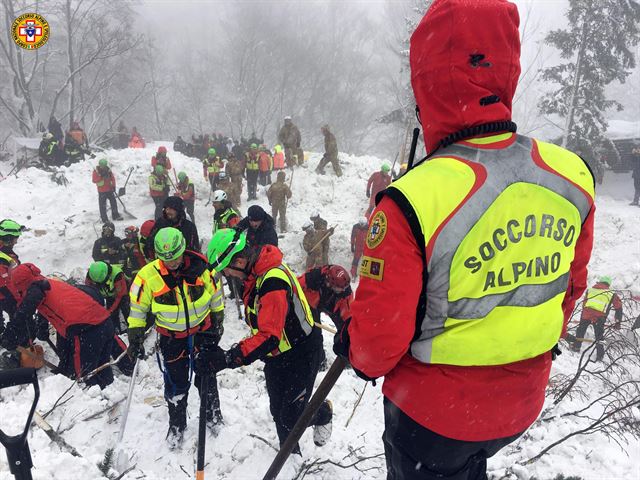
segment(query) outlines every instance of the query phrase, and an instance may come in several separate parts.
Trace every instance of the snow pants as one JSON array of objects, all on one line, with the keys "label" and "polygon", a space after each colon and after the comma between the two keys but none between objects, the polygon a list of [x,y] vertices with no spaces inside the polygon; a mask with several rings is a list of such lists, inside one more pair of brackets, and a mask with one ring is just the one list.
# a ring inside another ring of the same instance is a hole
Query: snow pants
[{"label": "snow pants", "polygon": [[257,184],[259,172],[258,170],[246,170],[247,185],[248,191],[248,200],[253,200],[257,199]]},{"label": "snow pants", "polygon": [[271,172],[269,171],[260,171],[259,174],[259,181],[260,185],[265,186],[271,184]]},{"label": "snow pants", "polygon": [[384,402],[385,429],[383,436],[387,469],[387,480],[487,480],[486,460],[505,446],[517,439],[523,432],[509,437],[484,441],[461,441],[442,436],[422,426],[409,417],[385,397]]},{"label": "snow pants", "polygon": [[277,203],[273,202],[272,205],[272,216],[275,224],[277,224],[278,216],[280,217],[280,232],[286,232],[286,203]]},{"label": "snow pants", "polygon": [[[60,372],[71,377],[79,378],[98,367],[110,361],[113,346],[114,330],[112,322],[108,319],[100,324],[79,328],[75,331],[71,330],[67,332],[67,338],[58,335],[57,348],[60,359],[59,368]],[[102,390],[113,382],[113,370],[108,367],[87,380],[85,385],[98,385]]]},{"label": "snow pants", "polygon": [[603,359],[605,351],[603,343],[606,317],[597,318],[593,324],[591,320],[585,319],[581,319],[575,333],[576,339],[573,344],[574,350],[579,351],[582,342],[577,340],[579,338],[583,338],[589,326],[593,325],[596,344],[596,361],[600,361]]},{"label": "snow pants", "polygon": [[162,355],[164,375],[164,396],[167,402],[169,415],[169,425],[176,427],[181,431],[185,430],[187,417],[186,413],[188,395],[190,387],[191,371],[195,371],[195,384],[199,391],[200,398],[207,394],[207,421],[222,420],[216,376],[209,373],[208,388],[206,392],[201,391],[202,372],[198,372],[191,360],[191,356],[205,344],[217,344],[219,338],[211,330],[199,333],[189,337],[177,338],[160,335],[160,351]]},{"label": "snow pants", "polygon": [[342,176],[342,171],[340,166],[338,156],[329,156],[325,154],[320,161],[316,169],[316,173],[324,174],[324,169],[328,163],[331,163],[334,171],[337,177]]},{"label": "snow pants", "polygon": [[[280,445],[283,444],[312,396],[314,383],[320,366],[322,351],[322,337],[319,329],[315,329],[307,338],[287,352],[265,360],[264,372],[270,403],[270,411],[275,423]],[[318,410],[309,425],[324,425],[330,422],[332,417],[331,408],[326,400]],[[299,445],[294,448],[294,453],[300,453]]]},{"label": "snow pants", "polygon": [[116,220],[119,216],[117,204],[114,192],[98,192],[99,198],[99,206],[100,216],[103,223],[105,223],[109,221],[107,213],[107,208],[106,206],[107,200],[109,201],[113,220]]}]

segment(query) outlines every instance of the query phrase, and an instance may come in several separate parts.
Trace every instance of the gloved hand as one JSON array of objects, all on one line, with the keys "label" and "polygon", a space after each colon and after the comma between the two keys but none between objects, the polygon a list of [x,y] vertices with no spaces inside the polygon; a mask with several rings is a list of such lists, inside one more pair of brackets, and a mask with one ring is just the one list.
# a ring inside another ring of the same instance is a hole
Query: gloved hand
[{"label": "gloved hand", "polygon": [[36,329],[36,337],[37,339],[45,341],[49,339],[49,324],[47,320],[42,316],[39,313],[36,318],[36,323],[35,321]]},{"label": "gloved hand", "polygon": [[[349,335],[348,329],[351,319],[350,317],[345,322],[342,328],[338,331],[334,337],[334,344],[333,349],[335,353],[349,361],[350,336]],[[376,378],[370,377],[363,372],[352,366],[353,370],[357,376],[366,381],[371,381],[375,387],[376,384]]]},{"label": "gloved hand", "polygon": [[203,345],[201,349],[196,356],[196,369],[200,372],[206,372],[208,371],[214,374],[227,368],[230,366],[227,360],[227,352],[217,345]]},{"label": "gloved hand", "polygon": [[134,359],[138,358],[143,360],[145,356],[145,352],[143,344],[145,330],[141,327],[134,327],[128,329],[128,333],[129,345],[127,352],[130,358]]}]

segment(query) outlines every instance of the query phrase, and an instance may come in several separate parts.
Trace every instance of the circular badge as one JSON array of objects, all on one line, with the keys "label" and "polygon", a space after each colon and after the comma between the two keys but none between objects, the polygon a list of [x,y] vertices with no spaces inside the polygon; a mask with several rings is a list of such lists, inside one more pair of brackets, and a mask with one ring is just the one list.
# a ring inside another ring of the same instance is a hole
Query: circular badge
[{"label": "circular badge", "polygon": [[386,216],[383,211],[378,211],[372,218],[366,240],[367,248],[373,249],[377,247],[383,240],[386,234],[387,230],[387,221]]},{"label": "circular badge", "polygon": [[44,45],[49,40],[49,25],[45,18],[38,14],[34,13],[26,13],[16,18],[13,23],[12,28],[12,35],[15,43],[22,48],[27,49],[37,49]]}]

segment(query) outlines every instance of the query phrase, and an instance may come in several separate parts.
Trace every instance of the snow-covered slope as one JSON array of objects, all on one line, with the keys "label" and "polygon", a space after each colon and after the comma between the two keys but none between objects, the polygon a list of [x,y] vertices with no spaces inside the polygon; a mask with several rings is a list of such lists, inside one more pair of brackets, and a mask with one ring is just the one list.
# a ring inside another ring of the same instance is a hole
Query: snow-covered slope
[{"label": "snow-covered slope", "polygon": [[[34,262],[48,275],[58,272],[82,278],[91,260],[91,248],[100,227],[95,186],[90,182],[94,160],[61,169],[70,183],[66,187],[55,184],[41,170],[29,169],[0,183],[0,218],[12,218],[30,228],[21,238],[16,248],[23,262]],[[302,438],[303,458],[290,459],[279,478],[382,479],[386,477],[381,436],[384,427],[380,386],[368,385],[349,426],[345,427],[364,385],[351,371],[345,372],[331,394],[335,412],[332,442],[321,448],[314,446],[309,430]],[[34,465],[34,479],[85,479],[104,478],[96,466],[116,440],[119,416],[127,390],[127,379],[117,372],[116,381],[102,392],[96,386],[86,391],[75,385],[64,398],[72,397],[46,418],[81,455],[81,459],[59,449],[38,427],[32,427],[29,439]],[[206,478],[225,479],[260,479],[275,455],[276,439],[260,362],[251,366],[221,373],[218,378],[225,425],[218,437],[208,436]],[[315,209],[337,229],[332,239],[331,261],[349,267],[351,260],[349,242],[351,227],[363,215],[368,203],[365,194],[366,179],[383,161],[376,158],[341,155],[345,175],[337,179],[328,167],[326,177],[312,173],[320,156],[312,153],[306,167],[295,170],[288,212],[289,232],[279,241],[287,263],[300,273],[304,265],[301,225]],[[162,399],[162,376],[153,356],[141,364],[124,441],[137,467],[123,478],[170,479],[193,478],[198,414],[197,391],[191,390],[188,426],[183,450],[170,453],[164,439],[168,423],[166,407]],[[629,444],[630,457],[600,434],[570,439],[531,466],[514,469],[520,478],[552,479],[556,473],[575,474],[587,479],[619,479],[640,478],[639,442]],[[598,200],[595,249],[591,266],[590,281],[600,274],[612,274],[617,288],[637,288],[640,272],[640,227],[637,221],[640,209],[626,205],[628,201],[604,197]],[[161,142],[145,150],[105,151],[121,186],[130,166],[134,169],[123,200],[137,219],[115,222],[119,236],[128,224],[139,225],[155,211],[146,186],[151,156]],[[554,423],[535,427],[526,438],[490,459],[489,468],[496,479],[517,461],[525,460],[570,431],[577,430],[579,425]],[[204,206],[210,190],[198,161],[173,152],[166,141],[175,170],[185,170],[197,185],[196,221],[201,237],[209,240],[213,208]],[[22,427],[31,397],[30,389],[17,387],[0,391],[0,428],[14,434]],[[47,412],[73,381],[40,370],[41,397],[38,412]],[[228,300],[223,347],[228,347],[247,334],[246,327],[238,321],[234,303]],[[570,372],[579,357],[567,350],[554,365],[555,371]],[[0,480],[11,479],[4,454],[0,454]],[[326,459],[346,466],[366,457],[373,457],[347,469],[326,463]],[[263,189],[259,186],[258,203],[270,212]],[[330,361],[332,339],[325,334],[325,345]],[[153,348],[155,334],[147,342],[147,351]]]}]

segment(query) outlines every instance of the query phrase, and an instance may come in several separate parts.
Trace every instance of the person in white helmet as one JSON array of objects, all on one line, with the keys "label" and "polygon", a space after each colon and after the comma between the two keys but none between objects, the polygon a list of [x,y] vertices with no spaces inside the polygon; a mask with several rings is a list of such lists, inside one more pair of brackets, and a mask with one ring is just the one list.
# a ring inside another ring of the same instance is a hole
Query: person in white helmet
[{"label": "person in white helmet", "polygon": [[213,194],[213,205],[215,210],[213,222],[212,234],[215,234],[216,231],[223,228],[233,228],[240,220],[240,215],[233,207],[228,198],[227,193],[223,190],[215,190]]}]

